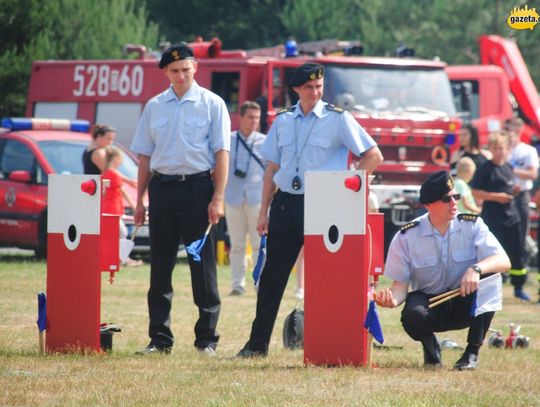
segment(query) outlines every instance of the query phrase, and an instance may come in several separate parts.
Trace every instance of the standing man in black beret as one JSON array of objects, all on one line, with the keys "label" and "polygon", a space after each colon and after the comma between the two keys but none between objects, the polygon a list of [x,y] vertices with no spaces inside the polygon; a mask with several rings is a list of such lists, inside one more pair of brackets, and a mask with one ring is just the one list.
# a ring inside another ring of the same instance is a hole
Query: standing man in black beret
[{"label": "standing man in black beret", "polygon": [[[404,303],[401,319],[404,329],[411,338],[422,343],[424,352],[424,368],[442,367],[440,348],[434,332],[442,332],[469,327],[466,350],[453,367],[457,370],[474,370],[478,365],[478,354],[495,312],[487,312],[474,317],[470,315],[474,292],[478,289],[479,280],[487,275],[506,272],[510,267],[510,260],[497,240],[478,216],[470,214],[457,214],[457,202],[460,198],[454,187],[454,182],[447,171],[439,171],[429,175],[422,185],[420,191],[420,202],[426,207],[428,212],[401,228],[394,237],[389,248],[384,274],[394,280],[391,287],[374,294],[374,299],[379,306],[392,308]],[[461,290],[459,296],[433,308],[428,307],[430,298],[457,288]]]},{"label": "standing man in black beret", "polygon": [[304,233],[304,175],[306,171],[329,170],[347,170],[349,151],[360,157],[356,168],[373,171],[382,160],[382,155],[375,142],[349,113],[322,101],[324,80],[324,67],[316,63],[305,63],[296,69],[289,83],[299,96],[298,104],[279,113],[273,123],[261,151],[262,156],[268,161],[264,176],[262,197],[257,229],[260,234],[267,234],[267,258],[259,283],[256,313],[249,340],[237,356],[244,358],[266,356],[272,332],[281,300],[292,268],[303,245]]},{"label": "standing man in black beret", "polygon": [[[150,344],[137,354],[170,353],[174,340],[170,325],[170,313],[173,295],[172,274],[176,261],[180,238],[187,245],[203,236],[209,223],[216,224],[224,214],[224,192],[228,174],[231,122],[225,103],[219,96],[199,86],[194,79],[197,68],[192,49],[185,43],[180,43],[167,48],[158,64],[171,84],[169,88],[149,101],[141,116],[131,148],[139,157],[137,206],[135,212],[135,222],[138,226],[144,223],[146,210],[142,201],[147,189],[149,194],[149,215],[151,258],[150,288],[148,294]],[[199,318],[195,325],[195,347],[201,352],[210,356],[214,355],[219,336],[216,330],[220,309],[220,300],[217,284],[215,252],[215,239],[211,232],[201,252],[201,262],[196,262],[189,257],[194,302],[199,310]]]}]

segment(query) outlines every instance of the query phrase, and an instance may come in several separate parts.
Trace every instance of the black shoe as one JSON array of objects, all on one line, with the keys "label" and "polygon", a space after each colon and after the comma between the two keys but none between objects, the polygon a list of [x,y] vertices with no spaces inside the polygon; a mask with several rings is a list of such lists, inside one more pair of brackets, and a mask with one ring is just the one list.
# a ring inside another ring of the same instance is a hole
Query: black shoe
[{"label": "black shoe", "polygon": [[258,358],[265,357],[267,356],[267,352],[255,350],[252,350],[246,347],[245,347],[241,350],[240,350],[236,356],[236,358],[243,358],[247,359],[252,358]]},{"label": "black shoe", "polygon": [[478,366],[479,362],[478,361],[478,355],[472,354],[474,353],[465,352],[461,357],[455,364],[454,366],[454,370],[460,370],[458,371],[467,370],[475,370]]},{"label": "black shoe", "polygon": [[229,296],[243,296],[245,294],[245,290],[244,289],[236,288],[229,293]]},{"label": "black shoe", "polygon": [[146,347],[146,348],[140,351],[135,352],[136,355],[140,355],[157,354],[170,354],[172,349],[171,347],[162,346],[158,346],[151,343]]},{"label": "black shoe", "polygon": [[442,367],[441,354],[440,346],[434,334],[430,338],[422,341],[424,356],[424,368],[429,369],[437,369]]}]

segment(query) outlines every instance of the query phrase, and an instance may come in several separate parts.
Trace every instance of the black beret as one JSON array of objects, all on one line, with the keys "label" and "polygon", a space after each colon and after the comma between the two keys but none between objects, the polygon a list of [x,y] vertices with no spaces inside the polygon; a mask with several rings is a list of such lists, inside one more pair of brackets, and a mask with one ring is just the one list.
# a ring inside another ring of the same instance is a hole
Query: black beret
[{"label": "black beret", "polygon": [[324,77],[324,66],[313,62],[305,63],[296,69],[290,80],[290,86],[295,87],[303,85],[307,81],[316,79],[320,79]]},{"label": "black beret", "polygon": [[162,69],[172,62],[182,60],[189,59],[193,59],[194,54],[192,48],[188,46],[185,42],[180,42],[169,47],[162,55],[161,59],[159,63],[159,68]]},{"label": "black beret", "polygon": [[429,204],[435,202],[440,199],[454,188],[454,184],[453,180],[448,171],[436,171],[438,172],[431,173],[422,184],[420,190],[420,196],[419,200],[421,204]]}]

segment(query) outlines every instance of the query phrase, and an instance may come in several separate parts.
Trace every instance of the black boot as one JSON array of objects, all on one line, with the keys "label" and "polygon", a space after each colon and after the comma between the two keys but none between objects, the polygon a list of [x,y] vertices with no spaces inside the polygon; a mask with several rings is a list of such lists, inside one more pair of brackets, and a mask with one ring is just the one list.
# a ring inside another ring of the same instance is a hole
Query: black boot
[{"label": "black boot", "polygon": [[424,368],[431,369],[436,369],[442,367],[441,352],[439,344],[436,337],[432,333],[432,335],[423,340],[422,341],[424,356]]},{"label": "black boot", "polygon": [[468,345],[463,354],[454,365],[454,370],[475,370],[478,366],[479,363],[478,358],[479,346],[468,344]]}]

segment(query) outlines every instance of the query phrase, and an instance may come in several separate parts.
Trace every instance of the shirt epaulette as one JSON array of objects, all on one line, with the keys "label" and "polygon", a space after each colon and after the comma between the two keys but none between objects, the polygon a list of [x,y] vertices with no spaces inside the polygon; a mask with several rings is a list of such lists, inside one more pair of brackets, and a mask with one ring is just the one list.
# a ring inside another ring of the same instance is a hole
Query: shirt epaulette
[{"label": "shirt epaulette", "polygon": [[332,111],[339,113],[343,113],[344,111],[344,109],[340,107],[336,106],[332,104],[326,104],[325,107],[327,110]]},{"label": "shirt epaulette", "polygon": [[476,222],[479,216],[480,215],[474,214],[462,213],[457,215],[457,217],[459,221],[465,221]]},{"label": "shirt epaulette", "polygon": [[400,232],[403,234],[408,230],[415,227],[419,225],[421,223],[418,221],[414,221],[409,223],[408,223],[404,225],[400,228]]},{"label": "shirt epaulette", "polygon": [[294,111],[295,107],[288,107],[290,108],[285,108],[279,109],[276,113],[276,115],[279,115],[286,112],[290,112]]}]

